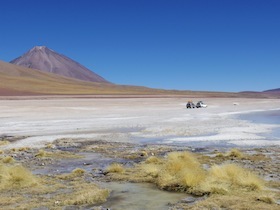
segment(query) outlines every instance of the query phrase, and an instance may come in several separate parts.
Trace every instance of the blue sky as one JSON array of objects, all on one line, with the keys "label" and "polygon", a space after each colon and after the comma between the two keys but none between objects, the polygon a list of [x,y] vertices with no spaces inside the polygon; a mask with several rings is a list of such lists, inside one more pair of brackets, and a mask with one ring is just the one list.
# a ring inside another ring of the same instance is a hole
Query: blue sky
[{"label": "blue sky", "polygon": [[259,91],[280,87],[280,0],[274,0],[44,0],[0,0],[1,5],[0,20],[0,60],[9,61],[21,55],[35,45],[44,45],[75,60],[114,83],[136,85],[167,89],[218,91],[237,91],[250,90]]}]

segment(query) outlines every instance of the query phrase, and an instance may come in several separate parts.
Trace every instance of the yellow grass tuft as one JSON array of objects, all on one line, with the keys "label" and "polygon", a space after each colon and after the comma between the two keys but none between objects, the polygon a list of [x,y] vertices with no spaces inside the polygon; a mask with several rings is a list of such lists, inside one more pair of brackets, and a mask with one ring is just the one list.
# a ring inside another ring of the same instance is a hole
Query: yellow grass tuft
[{"label": "yellow grass tuft", "polygon": [[10,144],[10,142],[6,140],[1,140],[0,142],[0,146],[2,146]]},{"label": "yellow grass tuft", "polygon": [[80,158],[83,156],[75,154],[70,152],[64,151],[58,151],[52,152],[48,152],[42,149],[40,149],[36,155],[35,156],[35,157],[44,158],[44,157],[53,158],[63,159],[66,158]]},{"label": "yellow grass tuft", "polygon": [[156,182],[159,187],[163,189],[173,190],[192,191],[201,182],[205,179],[206,174],[197,160],[194,155],[188,152],[173,152],[168,154],[167,158],[162,166],[160,166],[158,178]]},{"label": "yellow grass tuft", "polygon": [[178,172],[182,172],[182,170],[186,170],[187,169],[191,170],[196,169],[200,167],[200,164],[194,156],[194,155],[188,152],[172,152],[168,154],[167,160],[164,167],[165,171],[171,174],[177,174]]},{"label": "yellow grass tuft", "polygon": [[205,185],[201,188],[207,191],[211,192],[215,191],[216,192],[220,190],[221,191],[226,192],[230,191],[234,189],[245,189],[249,191],[260,190],[263,188],[263,181],[258,177],[248,170],[234,164],[226,164],[221,166],[215,165],[210,168]]},{"label": "yellow grass tuft", "polygon": [[13,148],[9,150],[12,152],[18,152],[18,149],[17,148]]},{"label": "yellow grass tuft", "polygon": [[153,163],[154,164],[160,164],[162,162],[161,159],[155,156],[151,156],[145,160],[145,163],[149,164]]},{"label": "yellow grass tuft", "polygon": [[17,150],[19,151],[27,151],[31,149],[30,147],[22,147]]},{"label": "yellow grass tuft", "polygon": [[143,162],[130,169],[127,169],[125,174],[121,174],[124,169],[120,164],[112,164],[106,171],[114,173],[121,173],[115,178],[118,179],[129,180],[133,181],[138,180],[146,181],[156,183],[159,188],[174,191],[185,191],[194,195],[213,194],[227,194],[233,191],[238,191],[242,190],[247,192],[259,190],[263,189],[263,181],[251,172],[248,170],[234,164],[216,165],[207,170],[203,168],[201,164],[197,160],[194,154],[187,152],[171,152],[165,158],[151,157],[148,158]]},{"label": "yellow grass tuft", "polygon": [[95,185],[90,185],[90,188],[83,189],[76,192],[71,195],[70,194],[70,199],[63,202],[66,205],[86,205],[84,204],[91,205],[105,202],[110,193],[110,191],[106,189],[101,189]]},{"label": "yellow grass tuft", "polygon": [[85,174],[85,170],[80,168],[78,168],[74,169],[71,173],[72,175],[78,177],[79,176],[83,176]]},{"label": "yellow grass tuft", "polygon": [[19,165],[12,166],[0,165],[0,178],[1,176],[0,187],[2,189],[7,189],[20,188],[33,186],[37,185],[37,180],[33,174],[25,168],[23,166]]},{"label": "yellow grass tuft", "polygon": [[41,149],[40,149],[36,155],[34,156],[37,157],[42,158],[47,156],[47,155],[46,151],[45,151]]},{"label": "yellow grass tuft", "polygon": [[51,149],[55,148],[55,145],[50,143],[48,144],[46,144],[45,147],[49,149]]},{"label": "yellow grass tuft", "polygon": [[225,195],[214,194],[212,195],[208,198],[199,202],[197,202],[192,206],[188,205],[184,207],[180,209],[200,210],[212,209],[243,210],[278,210],[279,208],[280,207],[276,204],[272,203],[268,203],[264,201],[256,199],[258,196],[259,192],[255,192],[253,191],[249,193],[250,192],[235,191],[235,192]]},{"label": "yellow grass tuft", "polygon": [[80,168],[75,168],[77,169],[74,169],[71,173],[58,175],[58,178],[65,180],[75,180],[77,178],[82,177],[85,173],[86,171],[85,170]]},{"label": "yellow grass tuft", "polygon": [[140,170],[142,170],[145,174],[146,175],[150,176],[154,178],[158,177],[158,176],[160,172],[159,170],[161,169],[156,165],[154,164],[144,164],[140,166]]},{"label": "yellow grass tuft", "polygon": [[116,163],[115,163],[111,164],[111,165],[107,167],[106,171],[110,173],[124,173],[125,171],[125,170],[122,164]]},{"label": "yellow grass tuft", "polygon": [[62,181],[59,176],[35,176],[27,169],[20,165],[14,165],[0,164],[0,209],[34,209],[41,206],[45,206],[49,209],[60,209],[67,205],[92,205],[99,204],[105,201],[109,195],[110,191],[105,189],[101,189],[96,185],[90,182],[83,176],[84,172],[82,169],[75,169],[69,174],[77,176],[71,180]]},{"label": "yellow grass tuft", "polygon": [[244,157],[244,154],[239,150],[235,148],[234,148],[230,150],[228,154],[229,157],[242,158]]},{"label": "yellow grass tuft", "polygon": [[223,153],[219,152],[216,154],[216,157],[221,158],[225,157],[225,155]]},{"label": "yellow grass tuft", "polygon": [[259,201],[269,204],[274,204],[275,203],[275,199],[274,201],[273,197],[265,195],[264,196],[260,196],[255,199],[258,201]]},{"label": "yellow grass tuft", "polygon": [[145,151],[141,151],[140,156],[148,156],[148,153]]},{"label": "yellow grass tuft", "polygon": [[6,164],[15,162],[14,158],[10,156],[7,156],[2,159],[2,163],[6,163]]}]

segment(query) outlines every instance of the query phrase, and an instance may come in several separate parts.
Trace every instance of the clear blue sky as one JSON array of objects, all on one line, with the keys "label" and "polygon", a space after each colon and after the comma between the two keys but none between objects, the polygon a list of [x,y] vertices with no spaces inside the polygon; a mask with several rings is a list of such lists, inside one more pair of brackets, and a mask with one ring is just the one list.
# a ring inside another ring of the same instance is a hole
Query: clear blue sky
[{"label": "clear blue sky", "polygon": [[44,45],[75,60],[114,83],[121,84],[128,84],[167,89],[223,91],[237,91],[250,90],[259,91],[275,88],[280,88],[280,0],[0,0],[0,60],[9,61],[21,55],[35,45]]}]

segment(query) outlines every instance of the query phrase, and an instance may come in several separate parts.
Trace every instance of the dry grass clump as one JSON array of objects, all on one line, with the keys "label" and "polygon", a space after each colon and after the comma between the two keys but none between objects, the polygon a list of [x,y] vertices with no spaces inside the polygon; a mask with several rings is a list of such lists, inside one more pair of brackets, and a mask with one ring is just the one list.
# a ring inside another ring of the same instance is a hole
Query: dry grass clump
[{"label": "dry grass clump", "polygon": [[219,152],[216,154],[216,157],[221,158],[225,157],[225,155],[223,153]]},{"label": "dry grass clump", "polygon": [[10,156],[7,156],[2,159],[2,163],[8,164],[11,163],[15,162],[14,158]]},{"label": "dry grass clump", "polygon": [[127,168],[124,173],[114,173],[108,174],[112,179],[136,182],[149,182],[154,183],[161,189],[172,191],[181,191],[196,195],[208,195],[206,199],[198,202],[194,205],[190,206],[189,204],[180,204],[177,209],[194,209],[198,210],[203,209],[234,209],[238,210],[251,209],[266,210],[271,209],[276,210],[277,206],[274,201],[275,193],[267,194],[271,192],[264,190],[264,181],[250,171],[235,164],[229,164],[213,165],[208,169],[204,169],[194,154],[187,152],[171,152],[165,157],[157,157],[151,156],[141,163],[131,168]]},{"label": "dry grass clump", "polygon": [[207,192],[221,194],[225,194],[230,192],[234,190],[243,190],[252,191],[259,190],[263,189],[263,184],[264,184],[262,180],[250,171],[239,166],[234,164],[227,164],[219,166],[217,165],[212,166],[208,173],[207,178],[200,186],[200,190]]},{"label": "dry grass clump", "polygon": [[263,195],[259,196],[255,199],[258,201],[259,201],[269,204],[275,204],[275,201],[273,197],[268,195]]},{"label": "dry grass clump", "polygon": [[40,149],[36,155],[34,156],[37,157],[42,158],[47,156],[47,155],[46,151],[45,151],[41,149]]},{"label": "dry grass clump", "polygon": [[0,165],[0,178],[1,176],[0,183],[0,188],[3,189],[11,189],[18,188],[29,187],[34,186],[38,184],[37,181],[36,177],[28,170],[27,169],[20,165],[10,166],[4,165]]},{"label": "dry grass clump", "polygon": [[235,148],[232,149],[226,153],[216,152],[216,153],[215,157],[220,159],[225,160],[229,158],[236,158],[240,159],[245,157],[245,156],[239,149]]},{"label": "dry grass clump", "polygon": [[70,194],[68,199],[63,201],[63,204],[66,205],[86,205],[84,204],[91,205],[105,202],[108,197],[110,193],[110,191],[106,189],[102,189],[97,186],[93,184],[88,184],[88,185],[83,187],[83,189],[80,189],[75,192],[76,193]]},{"label": "dry grass clump", "polygon": [[159,173],[156,181],[157,185],[162,189],[174,190],[174,189],[178,190],[189,191],[196,186],[205,179],[205,172],[202,168],[200,164],[194,156],[194,155],[188,152],[172,152],[168,154],[167,159],[164,164],[160,165]]},{"label": "dry grass clump", "polygon": [[54,144],[50,143],[48,144],[47,144],[44,146],[48,149],[54,149],[56,146]]},{"label": "dry grass clump", "polygon": [[5,206],[14,205],[17,203],[22,202],[25,198],[22,196],[17,196],[13,195],[13,196],[1,194],[0,201],[0,209],[7,210],[16,209],[14,208],[8,208]]},{"label": "dry grass clump", "polygon": [[64,151],[56,151],[48,152],[42,149],[40,149],[36,155],[35,156],[35,157],[42,158],[56,158],[60,159],[73,158],[80,158],[83,156],[75,154],[70,152]]},{"label": "dry grass clump", "polygon": [[159,169],[160,171],[160,167],[156,166],[158,165],[152,164],[144,164],[140,166],[139,169],[145,173],[142,175],[147,176],[153,178],[157,178],[160,172]]},{"label": "dry grass clump", "polygon": [[[263,181],[251,172],[248,170],[234,164],[214,165],[208,170],[204,169],[193,154],[188,152],[170,152],[165,158],[149,157],[146,161],[141,163],[130,169],[126,169],[125,173],[118,175],[110,175],[112,176],[123,180],[127,179],[131,181],[146,181],[155,183],[159,188],[174,191],[184,191],[195,195],[212,194],[227,194],[233,191],[250,191],[261,190],[263,187]],[[109,168],[112,172],[117,173],[119,172],[118,165],[114,165]],[[123,167],[121,167],[121,171],[123,171]]]},{"label": "dry grass clump", "polygon": [[125,171],[125,170],[122,164],[116,163],[112,163],[114,164],[109,165],[106,170],[106,172],[111,173],[124,173]]},{"label": "dry grass clump", "polygon": [[154,163],[152,164],[158,164],[162,162],[163,161],[159,158],[155,156],[152,156],[148,157],[145,161],[145,163],[150,164]]},{"label": "dry grass clump", "polygon": [[86,171],[85,170],[80,168],[78,168],[74,169],[71,173],[67,174],[62,174],[58,176],[59,179],[68,180],[74,180],[76,178],[82,177],[85,173]]},{"label": "dry grass clump", "polygon": [[245,158],[253,162],[265,161],[269,161],[272,159],[263,154],[252,154],[254,155],[249,155]]},{"label": "dry grass clump", "polygon": [[146,151],[141,151],[140,154],[140,156],[144,157],[145,155],[145,157],[149,155],[148,154]]},{"label": "dry grass clump", "polygon": [[105,201],[109,195],[110,191],[105,189],[101,189],[96,185],[88,181],[84,170],[79,168],[73,170],[68,176],[75,177],[71,179],[61,179],[60,175],[56,176],[35,176],[27,169],[20,165],[0,164],[0,209],[32,209],[44,206],[50,209],[61,209],[66,205],[92,205],[101,203]]},{"label": "dry grass clump", "polygon": [[77,169],[74,169],[71,173],[76,176],[83,176],[85,174],[85,170],[80,168],[75,168]]},{"label": "dry grass clump", "polygon": [[[227,161],[225,160],[235,159],[248,160],[252,162],[267,161],[271,160],[271,158],[266,156],[266,155],[261,153],[253,154],[248,154],[244,153],[241,151],[235,148],[233,150],[232,148],[229,152],[225,153],[217,152],[214,158],[211,159],[211,161],[220,162]],[[204,158],[205,160],[205,156],[201,156],[202,160]]]},{"label": "dry grass clump", "polygon": [[0,142],[0,146],[2,146],[10,144],[10,142],[6,140],[1,140]]},{"label": "dry grass clump", "polygon": [[249,193],[247,192],[238,192],[234,192],[229,194],[224,195],[214,194],[212,195],[207,199],[197,202],[193,205],[191,206],[187,204],[182,204],[181,209],[197,210],[216,209],[241,210],[278,210],[280,206],[274,203],[268,203],[256,198],[258,196],[259,192],[253,192],[253,191]]},{"label": "dry grass clump", "polygon": [[239,150],[235,148],[231,149],[227,155],[227,156],[237,158],[243,158],[244,156],[244,154]]},{"label": "dry grass clump", "polygon": [[13,148],[9,150],[12,152],[18,152],[18,148]]},{"label": "dry grass clump", "polygon": [[30,147],[22,147],[17,150],[19,151],[27,151],[31,149]]}]

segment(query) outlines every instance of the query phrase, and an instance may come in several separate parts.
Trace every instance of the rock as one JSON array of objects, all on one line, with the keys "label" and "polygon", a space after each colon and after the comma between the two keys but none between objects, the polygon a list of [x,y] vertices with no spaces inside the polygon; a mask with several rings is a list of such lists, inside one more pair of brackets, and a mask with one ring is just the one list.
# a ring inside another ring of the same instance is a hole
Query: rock
[{"label": "rock", "polygon": [[78,210],[81,208],[78,206],[70,205],[72,206],[66,206],[61,209],[63,210]]},{"label": "rock", "polygon": [[88,210],[110,210],[110,208],[107,208],[100,206],[96,207],[93,207]]},{"label": "rock", "polygon": [[183,199],[180,201],[183,203],[192,203],[196,201],[196,199],[192,197],[187,197]]},{"label": "rock", "polygon": [[47,207],[38,207],[36,208],[31,209],[33,210],[49,210],[49,208]]},{"label": "rock", "polygon": [[91,163],[83,163],[83,165],[91,165]]}]

